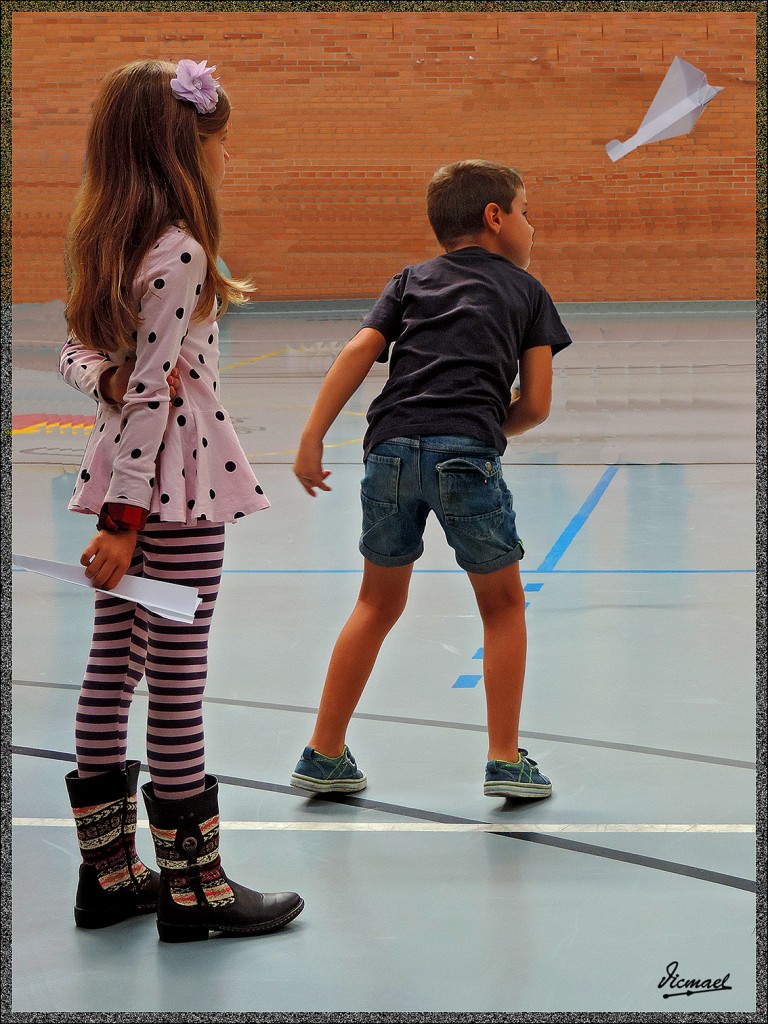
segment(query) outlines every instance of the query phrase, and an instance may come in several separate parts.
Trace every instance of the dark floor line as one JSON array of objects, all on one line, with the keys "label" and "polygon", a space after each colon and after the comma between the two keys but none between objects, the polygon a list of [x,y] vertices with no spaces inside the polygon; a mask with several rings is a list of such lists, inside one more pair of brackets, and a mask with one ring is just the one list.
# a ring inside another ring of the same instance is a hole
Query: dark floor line
[{"label": "dark floor line", "polygon": [[[756,892],[756,884],[753,880],[653,857],[591,844],[542,833],[509,832],[500,827],[498,832],[493,829],[494,822],[472,819],[358,797],[329,794],[311,798],[334,803],[347,804],[367,810],[377,810],[385,813],[444,824],[468,824],[489,826],[488,833],[500,837],[534,843],[606,859],[619,861],[694,878],[751,892]],[[268,788],[277,792],[296,795],[291,787],[258,783],[255,788]],[[252,785],[245,780],[218,776],[219,780],[226,784],[245,786]],[[526,805],[528,801],[508,801],[514,807]]]},{"label": "dark floor line", "polygon": [[[610,464],[625,468],[647,468],[708,466],[744,466],[755,467],[757,463],[753,460],[721,461],[697,461],[675,462],[668,461],[640,462],[619,462]],[[504,462],[504,468],[512,469],[517,466],[542,469],[563,468],[606,468],[606,463],[534,462]],[[17,459],[11,462],[12,467],[56,468],[71,467],[73,474],[80,468],[73,463],[78,453],[73,452],[72,457],[60,461],[30,462]],[[272,461],[257,457],[250,461],[251,466],[283,466],[290,467],[293,463],[286,461]],[[324,465],[341,467],[346,466],[361,467],[362,463],[325,461]]]},{"label": "dark floor line", "polygon": [[[756,568],[712,569],[556,569],[520,569],[520,575],[546,576],[553,577],[575,575],[611,576],[622,575],[676,575],[756,575]],[[223,569],[223,575],[362,575],[363,567],[344,569],[241,569]],[[424,569],[414,568],[413,575],[464,575],[464,569]],[[12,567],[12,574],[21,574],[31,571],[20,567]]]},{"label": "dark floor line", "polygon": [[[489,834],[504,838],[539,844],[599,858],[613,860],[705,881],[749,892],[756,892],[756,881],[679,863],[599,846],[539,833],[516,833],[493,831],[493,822],[471,819],[368,799],[337,794],[312,796],[311,799],[357,807],[367,810],[376,810],[393,815],[446,824],[473,824],[489,826]],[[217,775],[220,784],[276,793],[309,800],[306,794],[292,787],[229,776]],[[14,754],[64,761],[72,764],[76,759],[74,754],[11,745],[10,750]],[[141,771],[148,772],[148,766],[142,762]]]},{"label": "dark floor line", "polygon": [[614,860],[710,882],[756,894],[756,881],[711,870],[609,848],[595,846],[574,840],[535,833],[518,833],[498,832],[501,838],[513,838],[526,842],[535,843],[607,859]]},{"label": "dark floor line", "polygon": [[[755,762],[704,755],[672,750],[579,737],[572,737],[535,731],[520,730],[521,738],[623,751],[744,769],[756,770]],[[488,728],[484,725],[437,720],[433,720],[355,712],[352,719],[435,728],[486,733]],[[204,697],[204,703],[227,706],[255,708],[266,710],[316,715],[317,707],[262,702],[228,698]],[[13,679],[13,685],[80,691],[80,685]],[[138,689],[134,692],[139,696],[148,697],[147,690]]]}]

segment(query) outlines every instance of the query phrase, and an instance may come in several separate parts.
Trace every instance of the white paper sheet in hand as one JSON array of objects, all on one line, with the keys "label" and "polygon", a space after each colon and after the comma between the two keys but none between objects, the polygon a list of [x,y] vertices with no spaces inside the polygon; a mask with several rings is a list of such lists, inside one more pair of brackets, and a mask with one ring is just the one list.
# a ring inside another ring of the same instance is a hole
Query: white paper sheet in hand
[{"label": "white paper sheet in hand", "polygon": [[191,624],[196,610],[202,600],[198,595],[198,589],[166,582],[125,575],[116,588],[109,591],[94,587],[92,583],[85,575],[85,567],[12,553],[12,562],[17,566],[58,580],[96,590],[102,593],[138,603],[149,611],[168,619]]},{"label": "white paper sheet in hand", "polygon": [[675,57],[637,133],[623,143],[615,139],[605,145],[610,160],[616,161],[639,146],[689,133],[706,106],[723,88],[708,85],[706,75],[680,57]]}]

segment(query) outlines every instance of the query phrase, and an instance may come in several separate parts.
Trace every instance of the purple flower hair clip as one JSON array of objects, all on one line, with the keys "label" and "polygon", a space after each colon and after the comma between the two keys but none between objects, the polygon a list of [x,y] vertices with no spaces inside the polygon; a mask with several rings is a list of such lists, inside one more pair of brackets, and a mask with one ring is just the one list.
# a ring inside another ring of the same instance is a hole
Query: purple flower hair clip
[{"label": "purple flower hair clip", "polygon": [[216,70],[216,66],[208,67],[206,60],[199,63],[184,58],[176,65],[176,77],[171,80],[171,88],[174,94],[178,99],[194,103],[198,113],[208,113],[213,111],[216,107],[218,100],[217,88],[218,80],[213,78],[212,72]]}]

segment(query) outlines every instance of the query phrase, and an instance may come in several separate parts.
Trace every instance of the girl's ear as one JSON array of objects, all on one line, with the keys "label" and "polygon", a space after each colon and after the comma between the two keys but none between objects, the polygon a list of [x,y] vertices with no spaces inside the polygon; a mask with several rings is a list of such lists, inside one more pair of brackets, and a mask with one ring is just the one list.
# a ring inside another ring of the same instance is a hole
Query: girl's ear
[{"label": "girl's ear", "polygon": [[498,234],[502,225],[501,215],[502,211],[500,206],[495,203],[489,203],[485,208],[483,218],[484,227],[494,234]]}]

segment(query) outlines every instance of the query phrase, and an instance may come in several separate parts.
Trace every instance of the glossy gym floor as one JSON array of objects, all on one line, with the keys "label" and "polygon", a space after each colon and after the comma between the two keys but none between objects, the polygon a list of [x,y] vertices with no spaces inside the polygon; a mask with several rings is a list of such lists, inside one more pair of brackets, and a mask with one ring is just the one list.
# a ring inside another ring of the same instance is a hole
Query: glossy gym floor
[{"label": "glossy gym floor", "polygon": [[[275,936],[163,945],[149,916],[96,932],[75,929],[72,910],[79,854],[62,776],[72,768],[74,708],[90,640],[92,599],[88,591],[23,571],[13,571],[13,1010],[19,1012],[434,1012],[729,1013],[755,1010],[755,314],[753,303],[561,305],[574,344],[556,359],[553,411],[547,423],[511,443],[503,459],[526,551],[522,572],[528,600],[529,651],[520,740],[553,781],[553,796],[537,803],[483,797],[485,747],[480,624],[470,587],[433,519],[414,575],[408,608],[388,640],[350,728],[349,745],[370,781],[359,797],[306,798],[288,786],[291,772],[309,736],[331,648],[356,596],[363,562],[357,550],[363,414],[387,372],[376,367],[327,437],[332,492],[311,500],[292,477],[292,452],[323,375],[368,308],[366,303],[261,304],[258,314],[229,314],[222,325],[222,396],[272,507],[228,528],[224,582],[213,628],[206,708],[208,769],[220,778],[223,865],[235,881],[264,890],[296,889],[307,901],[301,917]],[[14,307],[13,550],[76,563],[95,524],[66,510],[94,409],[57,376],[62,306]],[[684,979],[728,980],[689,999],[663,979],[674,973]],[[133,707],[129,756],[143,760],[144,694]],[[139,806],[138,850],[154,866],[144,807]]]}]

